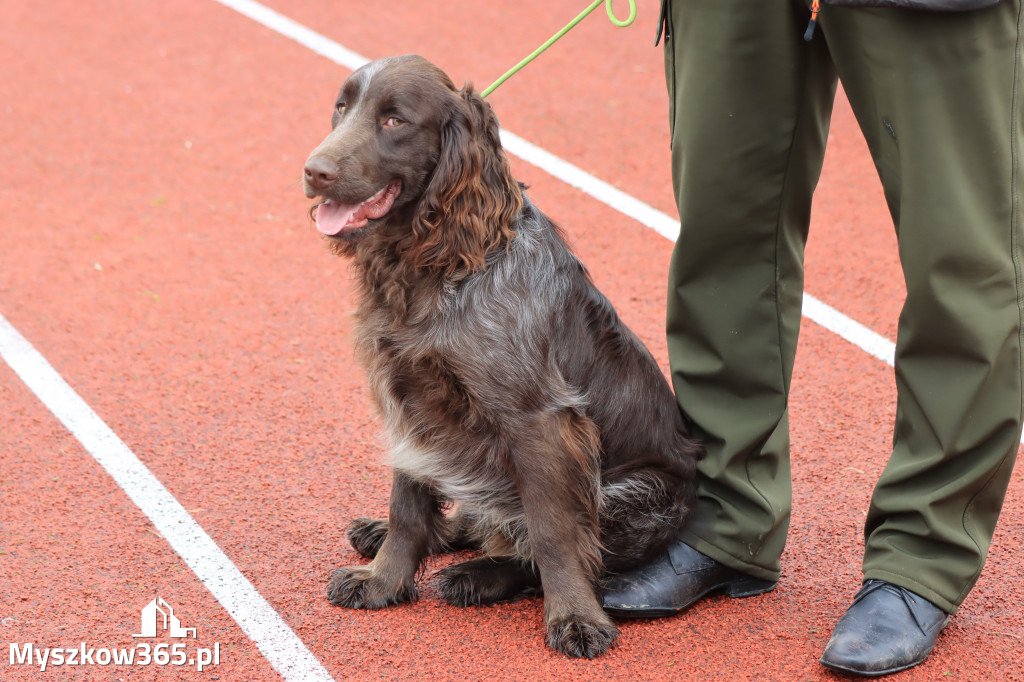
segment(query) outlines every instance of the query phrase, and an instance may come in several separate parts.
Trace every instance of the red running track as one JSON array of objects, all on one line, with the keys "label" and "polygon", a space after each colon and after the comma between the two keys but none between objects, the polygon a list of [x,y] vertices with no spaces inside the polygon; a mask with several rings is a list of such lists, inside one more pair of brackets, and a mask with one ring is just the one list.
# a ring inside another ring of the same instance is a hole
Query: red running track
[{"label": "red running track", "polygon": [[[895,401],[891,367],[813,323],[804,324],[791,401],[795,512],[778,590],[749,600],[708,599],[675,619],[622,623],[618,646],[596,661],[570,661],[544,647],[540,601],[460,610],[441,603],[429,575],[450,559],[431,560],[416,603],[378,612],[345,611],[328,605],[323,593],[330,568],[358,561],[342,534],[349,518],[385,514],[389,483],[362,374],[352,359],[352,287],[347,264],[328,255],[308,222],[299,179],[303,160],[328,128],[329,105],[348,70],[213,0],[0,3],[0,312],[47,360],[178,501],[269,605],[269,613],[333,678],[344,679],[618,679],[831,680],[815,660],[859,584],[861,526],[871,489],[887,458]],[[0,362],[0,679],[182,679],[271,680],[294,672],[292,656],[263,652],[144,513],[7,365]],[[489,98],[504,127],[666,213],[672,213],[661,50],[652,46],[657,3],[646,2],[633,28],[615,29],[598,13]],[[576,0],[437,3],[274,0],[273,8],[368,58],[418,51],[462,80],[485,86],[582,9]],[[892,340],[903,292],[892,231],[868,156],[846,103],[839,98],[807,254],[807,292]],[[625,319],[666,365],[662,328],[669,240],[516,158],[513,166],[537,203],[558,220]],[[1024,486],[1018,471],[982,578],[926,663],[897,679],[1022,679]],[[220,663],[198,673],[193,666],[52,666],[47,670],[9,662],[7,646],[125,648],[139,645],[140,610],[158,595],[172,605],[183,626],[197,628],[187,653],[219,645]]]}]

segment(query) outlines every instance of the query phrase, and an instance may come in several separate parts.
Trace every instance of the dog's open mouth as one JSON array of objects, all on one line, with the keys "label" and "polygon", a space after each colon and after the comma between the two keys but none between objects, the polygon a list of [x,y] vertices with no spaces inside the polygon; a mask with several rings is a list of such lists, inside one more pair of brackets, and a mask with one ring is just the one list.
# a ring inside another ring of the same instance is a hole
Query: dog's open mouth
[{"label": "dog's open mouth", "polygon": [[391,209],[402,188],[402,182],[397,180],[388,184],[372,196],[358,204],[344,204],[328,199],[316,207],[315,221],[318,231],[327,236],[339,236],[342,232],[365,226],[370,220],[384,217]]}]

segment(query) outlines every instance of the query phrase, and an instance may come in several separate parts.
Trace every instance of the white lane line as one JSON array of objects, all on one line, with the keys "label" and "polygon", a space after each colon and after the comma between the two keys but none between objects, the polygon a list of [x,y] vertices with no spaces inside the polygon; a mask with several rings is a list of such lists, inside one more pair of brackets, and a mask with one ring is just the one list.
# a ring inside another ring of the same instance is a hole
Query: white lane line
[{"label": "white lane line", "polygon": [[330,39],[258,2],[250,0],[215,0],[266,27],[301,44],[316,53],[332,61],[353,71],[370,62],[371,60],[350,50]]},{"label": "white lane line", "polygon": [[842,314],[835,309],[805,292],[802,309],[802,314],[809,319],[840,336],[875,357],[885,362],[890,366],[894,366],[895,351],[895,343],[858,322]]},{"label": "white lane line", "polygon": [[333,680],[331,676],[280,616],[156,477],[66,382],[49,362],[0,314],[0,356],[40,400],[64,425],[128,495],[255,644],[277,672],[286,680]]},{"label": "white lane line", "polygon": [[625,215],[648,227],[671,241],[675,241],[678,237],[680,229],[679,221],[551,153],[506,130],[500,130],[501,142],[506,150],[523,160],[572,186]]}]

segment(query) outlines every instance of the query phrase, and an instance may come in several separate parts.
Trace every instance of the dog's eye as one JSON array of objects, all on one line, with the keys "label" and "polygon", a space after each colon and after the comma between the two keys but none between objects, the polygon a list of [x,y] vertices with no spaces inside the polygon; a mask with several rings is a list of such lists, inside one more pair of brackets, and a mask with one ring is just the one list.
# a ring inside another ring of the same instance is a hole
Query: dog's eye
[{"label": "dog's eye", "polygon": [[395,128],[405,124],[405,121],[395,116],[391,116],[385,120],[384,124],[386,127]]},{"label": "dog's eye", "polygon": [[346,111],[346,104],[344,103],[339,103],[336,107],[337,113],[340,115],[344,115]]}]

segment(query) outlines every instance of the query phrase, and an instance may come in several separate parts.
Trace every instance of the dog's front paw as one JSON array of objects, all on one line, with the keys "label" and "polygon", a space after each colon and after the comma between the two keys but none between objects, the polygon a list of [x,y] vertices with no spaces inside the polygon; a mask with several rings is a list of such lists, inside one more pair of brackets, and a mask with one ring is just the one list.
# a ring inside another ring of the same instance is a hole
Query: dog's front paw
[{"label": "dog's front paw", "polygon": [[547,642],[550,647],[570,657],[591,659],[607,651],[618,636],[618,630],[610,621],[591,623],[580,617],[572,616],[568,618],[555,621],[549,623],[547,629]]},{"label": "dog's front paw", "polygon": [[347,530],[347,536],[352,547],[363,557],[372,559],[376,556],[386,537],[389,525],[387,519],[380,519],[360,518],[351,522]]},{"label": "dog's front paw", "polygon": [[367,609],[377,609],[408,601],[413,601],[416,597],[415,585],[410,582],[395,586],[385,583],[373,570],[371,566],[337,568],[332,574],[328,583],[327,594],[328,598],[333,604],[350,608]]}]

